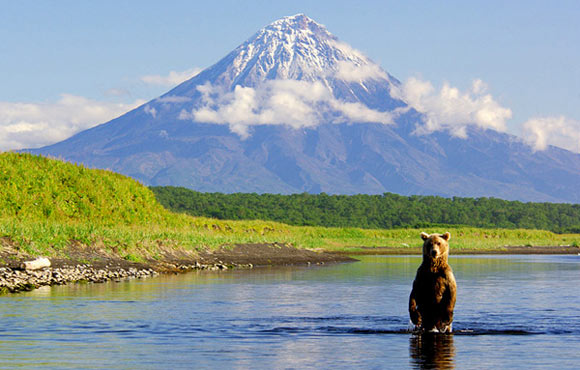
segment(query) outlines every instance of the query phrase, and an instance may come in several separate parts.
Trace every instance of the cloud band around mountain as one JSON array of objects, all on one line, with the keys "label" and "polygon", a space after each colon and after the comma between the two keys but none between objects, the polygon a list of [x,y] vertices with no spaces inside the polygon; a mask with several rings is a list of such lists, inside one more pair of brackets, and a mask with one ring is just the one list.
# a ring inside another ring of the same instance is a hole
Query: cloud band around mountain
[{"label": "cloud band around mountain", "polygon": [[391,93],[394,97],[405,101],[408,105],[424,115],[424,121],[416,127],[415,134],[427,134],[437,131],[447,131],[453,136],[465,138],[467,134],[466,128],[471,125],[486,129],[490,129],[502,132],[506,132],[506,121],[512,117],[511,109],[503,107],[489,94],[485,94],[486,88],[485,83],[478,79],[473,82],[471,90],[467,92],[463,92],[447,83],[437,92],[429,81],[422,81],[416,78],[410,78],[403,84],[393,87]]},{"label": "cloud band around mountain", "polygon": [[[207,84],[197,87],[202,96],[202,105],[189,111],[181,111],[180,119],[190,119],[200,122],[230,125],[231,130],[243,137],[249,136],[249,127],[255,125],[284,124],[294,128],[313,127],[324,122],[340,123],[345,122],[374,122],[386,124],[392,124],[401,111],[383,112],[371,109],[360,103],[347,102],[336,99],[330,90],[320,82],[311,82],[291,80],[271,80],[255,88],[238,86],[232,91],[224,91],[218,86]],[[465,138],[467,134],[467,126],[472,125],[486,129],[491,129],[502,132],[506,132],[506,122],[512,115],[511,110],[500,105],[490,94],[486,94],[486,87],[482,80],[475,80],[470,91],[465,92],[446,84],[438,91],[428,82],[413,78],[402,84],[392,86],[391,93],[393,97],[404,101],[412,108],[423,114],[424,120],[416,126],[415,134],[427,134],[437,131],[447,131],[453,136]],[[374,71],[361,69],[355,74],[351,65],[341,67],[343,74],[347,74],[354,80],[375,77],[382,77],[379,70]]]},{"label": "cloud band around mountain", "polygon": [[254,125],[287,125],[294,128],[313,127],[325,122],[358,122],[362,123],[371,122],[390,124],[394,123],[392,113],[373,110],[360,103],[342,101],[335,98],[329,89],[320,82],[311,82],[292,80],[270,80],[256,88],[238,86],[232,91],[224,91],[221,87],[207,84],[197,87],[202,96],[202,106],[189,111],[182,111],[179,119],[191,119],[199,122],[221,124],[227,124],[233,132],[244,138],[248,137],[250,127]]},{"label": "cloud band around mountain", "polygon": [[[371,109],[362,104],[345,102],[334,98],[329,90],[322,84],[290,80],[276,80],[258,88],[238,87],[232,92],[225,93],[215,86],[205,85],[198,87],[202,94],[202,106],[196,109],[181,112],[180,118],[219,124],[228,124],[232,131],[243,137],[249,136],[253,124],[285,124],[295,128],[312,127],[324,122],[379,122],[385,124],[392,124],[400,112],[382,112]],[[125,104],[100,101],[63,93],[58,101],[49,103],[0,102],[0,150],[7,150],[39,147],[63,140],[79,132],[114,118],[144,103],[140,100]],[[511,110],[502,106],[486,93],[486,85],[480,80],[475,80],[470,91],[462,92],[446,83],[438,92],[429,82],[412,78],[392,90],[393,96],[405,101],[425,116],[424,122],[419,123],[415,131],[418,134],[426,134],[436,131],[447,131],[458,137],[465,137],[467,126],[473,125],[498,131],[506,131],[506,122],[511,116]],[[580,121],[562,116],[531,118],[521,126],[520,137],[535,150],[542,151],[552,144],[580,154]],[[166,96],[153,101],[162,104],[184,103],[192,99],[186,97]],[[349,72],[353,80],[373,76],[372,70],[355,74],[348,68],[342,71]],[[155,118],[157,113],[153,106],[145,106],[146,112]]]}]

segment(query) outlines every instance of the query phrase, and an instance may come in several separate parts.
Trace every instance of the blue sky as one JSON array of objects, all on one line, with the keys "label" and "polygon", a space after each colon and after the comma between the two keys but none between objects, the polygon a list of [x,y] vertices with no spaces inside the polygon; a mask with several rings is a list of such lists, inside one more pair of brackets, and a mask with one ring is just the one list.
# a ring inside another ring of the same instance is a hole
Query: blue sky
[{"label": "blue sky", "polygon": [[[181,78],[213,64],[261,28],[283,16],[304,13],[327,27],[330,32],[368,56],[401,81],[413,78],[429,83],[437,92],[445,83],[467,94],[475,79],[483,81],[494,101],[511,111],[511,117],[507,122],[509,132],[520,135],[523,125],[530,124],[542,140],[580,152],[580,107],[580,5],[579,1],[364,1],[215,1],[26,1],[0,1],[0,150],[42,145],[59,140],[77,131],[105,121],[170,89]],[[26,140],[16,134],[26,133]]]}]

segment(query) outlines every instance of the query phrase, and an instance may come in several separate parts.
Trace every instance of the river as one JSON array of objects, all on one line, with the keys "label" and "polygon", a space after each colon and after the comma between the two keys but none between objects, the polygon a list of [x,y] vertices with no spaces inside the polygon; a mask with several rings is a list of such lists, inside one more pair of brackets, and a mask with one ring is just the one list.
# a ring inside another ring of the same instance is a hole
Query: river
[{"label": "river", "polygon": [[417,256],[363,256],[361,262],[322,266],[269,268],[218,272],[199,272],[104,284],[80,284],[43,288],[30,292],[0,296],[0,368],[84,368],[105,369],[228,368],[344,368],[443,369],[538,368],[577,369],[580,363],[580,255],[550,255],[546,256],[454,256],[449,258],[458,283],[458,298],[455,311],[454,334],[419,336],[408,333],[407,301],[412,282],[421,258]]}]

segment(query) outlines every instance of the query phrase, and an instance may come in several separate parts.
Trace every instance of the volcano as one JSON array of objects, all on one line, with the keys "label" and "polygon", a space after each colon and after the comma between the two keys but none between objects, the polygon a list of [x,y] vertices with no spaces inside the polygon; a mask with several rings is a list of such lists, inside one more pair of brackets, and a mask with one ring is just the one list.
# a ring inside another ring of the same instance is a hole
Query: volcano
[{"label": "volcano", "polygon": [[580,203],[580,155],[555,147],[537,152],[512,135],[471,125],[459,137],[440,130],[420,134],[416,127],[425,121],[424,114],[416,111],[394,92],[402,83],[358,51],[335,37],[323,26],[303,14],[279,19],[261,30],[218,62],[165,94],[113,120],[82,132],[64,141],[29,152],[52,156],[91,167],[108,169],[133,177],[148,185],[166,185],[181,186],[204,192],[310,193],[353,194],[359,193],[376,194],[387,192],[402,194],[479,197],[495,197],[512,200]]}]

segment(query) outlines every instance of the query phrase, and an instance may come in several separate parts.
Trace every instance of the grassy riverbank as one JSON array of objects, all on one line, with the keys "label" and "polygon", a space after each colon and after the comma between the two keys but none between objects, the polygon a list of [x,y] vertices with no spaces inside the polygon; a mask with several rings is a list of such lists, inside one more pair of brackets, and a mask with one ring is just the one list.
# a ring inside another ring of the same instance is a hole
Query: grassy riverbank
[{"label": "grassy riverbank", "polygon": [[452,232],[451,251],[489,251],[500,250],[508,245],[547,246],[580,245],[580,234],[559,234],[538,230],[485,229],[462,227],[442,227],[434,229],[407,229],[385,230],[290,226],[282,223],[262,221],[225,221],[172,213],[161,207],[150,190],[130,178],[107,171],[90,169],[58,161],[25,154],[3,153],[0,157],[0,242],[3,248],[9,248],[26,254],[65,257],[74,249],[84,248],[91,249],[130,261],[161,260],[175,254],[193,255],[204,250],[214,250],[223,245],[263,243],[290,244],[300,248],[356,253],[361,251],[368,252],[375,248],[389,247],[412,253],[417,251],[421,246],[420,232]]},{"label": "grassy riverbank", "polygon": [[[223,221],[174,215],[171,223],[140,225],[105,225],[88,222],[72,222],[40,221],[28,222],[0,219],[0,233],[4,244],[9,244],[28,254],[65,257],[71,244],[97,247],[108,253],[130,260],[138,261],[163,259],[166,254],[176,251],[194,253],[207,249],[215,249],[223,245],[262,243],[292,244],[296,247],[338,252],[373,252],[372,248],[397,248],[399,253],[407,250],[411,253],[418,252],[422,243],[419,234],[422,230],[416,229],[375,230],[348,228],[296,227],[277,223],[256,221]],[[444,228],[425,232],[452,232],[451,245],[452,253],[499,251],[508,246],[580,246],[580,235],[574,234],[560,235],[545,231],[460,228]]]}]

